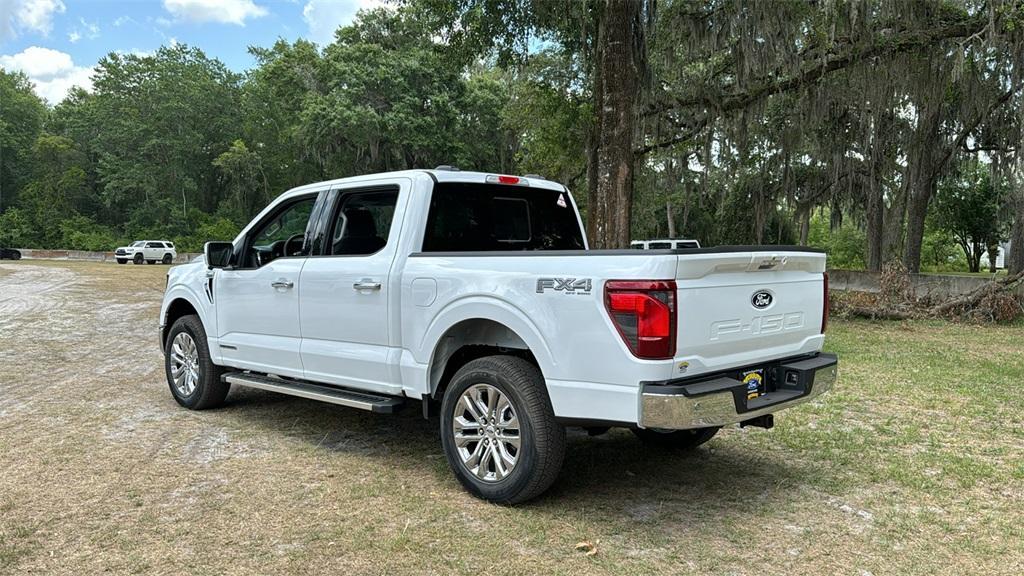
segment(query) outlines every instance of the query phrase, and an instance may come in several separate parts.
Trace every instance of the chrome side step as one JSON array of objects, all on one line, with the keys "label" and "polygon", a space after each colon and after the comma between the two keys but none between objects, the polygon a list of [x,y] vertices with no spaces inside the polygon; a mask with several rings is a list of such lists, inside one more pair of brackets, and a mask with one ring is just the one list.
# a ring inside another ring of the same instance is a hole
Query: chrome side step
[{"label": "chrome side step", "polygon": [[233,372],[222,375],[222,380],[230,384],[260,389],[340,405],[381,413],[392,413],[404,403],[402,398],[375,394],[323,385],[301,380],[286,380],[281,378],[244,372]]}]

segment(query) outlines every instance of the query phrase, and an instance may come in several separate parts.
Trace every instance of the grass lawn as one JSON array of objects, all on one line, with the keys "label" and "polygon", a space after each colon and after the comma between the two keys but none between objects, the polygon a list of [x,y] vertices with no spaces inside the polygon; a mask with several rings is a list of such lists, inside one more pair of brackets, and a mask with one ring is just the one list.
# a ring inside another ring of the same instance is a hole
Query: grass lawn
[{"label": "grass lawn", "polygon": [[[729,428],[693,454],[647,449],[625,430],[593,438],[573,431],[562,475],[546,497],[515,509],[489,505],[465,495],[447,469],[439,444],[436,421],[425,422],[415,408],[395,416],[381,416],[253,390],[233,390],[224,409],[193,413],[177,407],[166,388],[155,328],[166,267],[70,262],[0,263],[0,574],[49,573],[242,574],[751,574],[993,574],[1020,575],[1024,568],[1024,325],[988,327],[929,322],[833,321],[826,347],[840,356],[840,379],[834,391],[820,399],[777,415],[775,430]],[[592,557],[573,549],[582,540],[597,545]]]}]

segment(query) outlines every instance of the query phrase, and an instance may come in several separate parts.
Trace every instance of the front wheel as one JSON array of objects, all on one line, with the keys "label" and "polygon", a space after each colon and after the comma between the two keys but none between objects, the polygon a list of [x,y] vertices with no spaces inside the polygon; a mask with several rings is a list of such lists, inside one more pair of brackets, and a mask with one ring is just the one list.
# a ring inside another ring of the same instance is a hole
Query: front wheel
[{"label": "front wheel", "polygon": [[133,263],[136,265],[140,265],[143,263],[144,259],[142,254],[136,254],[133,258]]},{"label": "front wheel", "polygon": [[194,410],[200,410],[222,405],[231,385],[221,381],[222,368],[212,363],[207,344],[205,330],[199,317],[195,315],[188,315],[180,318],[173,324],[168,334],[165,352],[165,369],[167,381],[174,399],[182,406]]},{"label": "front wheel", "polygon": [[684,450],[691,450],[707,442],[719,431],[721,427],[712,427],[686,430],[637,429],[633,429],[634,434],[645,443],[667,448],[672,448]]},{"label": "front wheel", "polygon": [[565,445],[565,429],[555,419],[543,377],[536,366],[521,358],[509,356],[490,356],[468,362],[455,374],[444,394],[441,416],[441,435],[443,448],[451,469],[465,489],[479,498],[502,504],[515,504],[534,498],[550,487],[557,477],[564,459]]}]

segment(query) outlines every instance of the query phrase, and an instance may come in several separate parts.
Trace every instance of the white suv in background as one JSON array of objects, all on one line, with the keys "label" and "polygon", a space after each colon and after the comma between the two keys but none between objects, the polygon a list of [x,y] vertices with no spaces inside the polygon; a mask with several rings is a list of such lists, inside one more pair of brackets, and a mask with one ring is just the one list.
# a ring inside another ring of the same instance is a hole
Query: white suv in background
[{"label": "white suv in background", "polygon": [[133,242],[130,246],[120,247],[115,250],[115,258],[118,264],[124,264],[129,261],[139,265],[145,262],[149,264],[154,264],[159,261],[164,264],[171,264],[177,255],[173,243],[168,241],[155,241],[144,240]]}]

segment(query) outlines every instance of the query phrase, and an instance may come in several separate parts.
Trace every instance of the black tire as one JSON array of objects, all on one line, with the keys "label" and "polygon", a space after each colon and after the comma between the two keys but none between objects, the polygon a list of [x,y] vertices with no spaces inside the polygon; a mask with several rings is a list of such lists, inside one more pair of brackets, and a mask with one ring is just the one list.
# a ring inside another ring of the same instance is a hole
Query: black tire
[{"label": "black tire", "polygon": [[20,251],[13,251],[12,257],[13,258],[11,259],[16,261],[21,259],[22,257]]},{"label": "black tire", "polygon": [[137,265],[141,265],[144,261],[143,255],[141,253],[137,254],[133,257],[133,264]]},{"label": "black tire", "polygon": [[[542,374],[536,366],[521,358],[510,356],[489,356],[474,360],[461,367],[453,377],[445,392],[442,404],[440,421],[442,445],[450,467],[456,477],[466,490],[478,498],[501,504],[516,504],[535,498],[551,486],[559,474],[565,454],[565,428],[556,421]],[[457,448],[453,426],[456,417],[455,412],[463,393],[475,384],[487,384],[496,388],[507,398],[518,419],[521,448],[515,454],[516,461],[507,476],[495,481],[487,481],[477,478],[463,462]]]},{"label": "black tire", "polygon": [[647,429],[633,429],[634,434],[645,443],[665,448],[670,448],[684,450],[692,450],[705,443],[715,436],[721,427],[711,427],[688,430],[669,430]]},{"label": "black tire", "polygon": [[172,257],[170,253],[166,253],[163,257],[162,260],[162,264],[166,265],[170,265],[172,262]]},{"label": "black tire", "polygon": [[[199,317],[195,315],[187,315],[176,320],[168,333],[165,349],[165,374],[172,396],[181,406],[194,410],[204,410],[222,405],[231,385],[220,380],[225,369],[212,363],[208,348],[205,330]],[[180,392],[175,385],[172,375],[172,365],[171,354],[175,339],[181,332],[185,332],[192,338],[198,353],[199,378],[194,389],[187,396]]]},{"label": "black tire", "polygon": [[120,258],[116,259],[116,260],[118,264],[126,264],[127,260],[127,259]]}]

